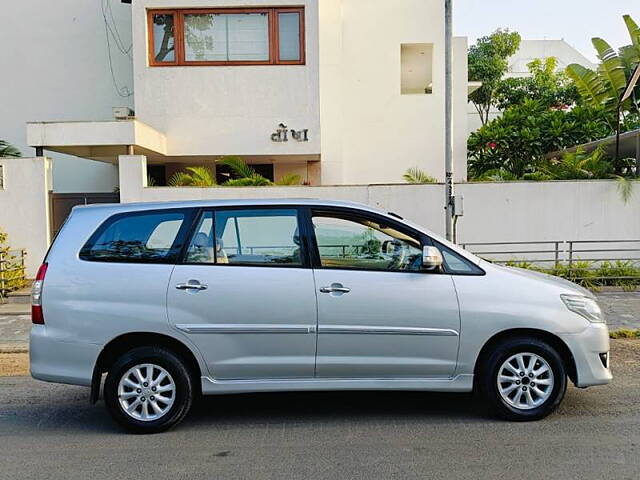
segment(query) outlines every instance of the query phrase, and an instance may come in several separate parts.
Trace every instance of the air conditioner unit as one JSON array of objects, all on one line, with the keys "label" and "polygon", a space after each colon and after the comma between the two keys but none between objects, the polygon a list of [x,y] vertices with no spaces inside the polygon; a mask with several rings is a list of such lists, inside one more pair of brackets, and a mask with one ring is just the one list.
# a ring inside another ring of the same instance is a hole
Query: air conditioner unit
[{"label": "air conditioner unit", "polygon": [[134,110],[128,107],[113,107],[113,115],[116,120],[126,120],[134,118],[135,114]]}]

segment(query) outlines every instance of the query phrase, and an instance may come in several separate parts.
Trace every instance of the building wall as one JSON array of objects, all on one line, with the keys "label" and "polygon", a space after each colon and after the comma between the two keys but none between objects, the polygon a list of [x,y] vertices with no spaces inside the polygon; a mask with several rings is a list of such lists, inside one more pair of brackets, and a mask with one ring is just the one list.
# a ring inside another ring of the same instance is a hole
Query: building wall
[{"label": "building wall", "polygon": [[[444,175],[444,3],[436,0],[405,0],[398,2],[379,0],[323,0],[320,4],[320,96],[322,131],[322,184],[351,184],[401,181],[405,169],[415,166],[442,180]],[[466,94],[467,82],[466,39],[456,39],[454,47],[454,103],[456,179],[466,179]],[[432,53],[433,93],[424,95],[401,95],[401,45],[409,43],[433,44]]]},{"label": "building wall", "polygon": [[[172,155],[265,155],[320,154],[320,127],[318,93],[318,35],[317,0],[250,0],[205,0],[137,0],[133,3],[134,75],[136,88],[135,107],[137,118],[164,133],[167,138],[167,154]],[[306,21],[306,65],[229,66],[148,67],[148,60],[146,9],[168,7],[227,7],[247,6],[304,5]],[[281,122],[296,130],[309,129],[309,142],[271,142],[271,136]]]},{"label": "building wall", "polygon": [[[0,50],[0,64],[3,68],[0,92],[0,137],[18,147],[25,156],[34,152],[26,143],[26,121],[103,120],[112,119],[112,106],[132,106],[132,97],[120,97],[114,86],[109,63],[101,1],[73,0],[40,1],[36,0],[22,0],[3,3],[0,43],[8,47]],[[58,192],[97,191],[112,191],[117,184],[117,167],[64,155],[52,154],[53,162],[53,188]],[[127,46],[131,44],[131,7],[116,0],[110,0],[113,19],[107,9],[109,23],[116,25],[123,42]],[[119,87],[133,88],[132,61],[112,44],[111,55],[114,75]]]},{"label": "building wall", "polygon": [[[622,200],[616,180],[593,180],[587,181],[481,183],[463,183],[456,186],[457,193],[463,196],[465,214],[458,222],[458,243],[481,242],[584,240],[640,240],[640,223],[637,218],[640,207],[640,194],[635,193],[627,204]],[[440,184],[418,185],[356,185],[309,187],[218,188],[182,188],[160,187],[144,188],[144,156],[122,156],[120,160],[120,171],[123,178],[121,197],[122,203],[162,201],[249,198],[313,198],[356,201],[397,213],[441,235],[444,231],[444,186]],[[640,182],[635,182],[634,190],[640,189]]]},{"label": "building wall", "polygon": [[27,249],[26,272],[28,277],[33,278],[46,253],[50,242],[49,207],[49,191],[51,187],[51,164],[48,158],[0,158],[0,164],[4,173],[4,188],[0,188],[0,229],[8,234],[8,242],[11,250]]}]

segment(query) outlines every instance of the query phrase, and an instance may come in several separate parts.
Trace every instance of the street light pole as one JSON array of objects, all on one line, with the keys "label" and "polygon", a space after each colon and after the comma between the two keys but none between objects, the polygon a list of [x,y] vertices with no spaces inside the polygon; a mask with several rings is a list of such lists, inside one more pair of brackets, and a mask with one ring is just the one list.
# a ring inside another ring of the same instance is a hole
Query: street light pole
[{"label": "street light pole", "polygon": [[453,66],[452,53],[453,26],[452,13],[453,7],[452,0],[445,0],[445,208],[446,212],[445,219],[445,230],[447,240],[454,241],[454,182],[453,177],[454,173],[453,152],[453,122],[452,101],[453,85],[452,70]]}]

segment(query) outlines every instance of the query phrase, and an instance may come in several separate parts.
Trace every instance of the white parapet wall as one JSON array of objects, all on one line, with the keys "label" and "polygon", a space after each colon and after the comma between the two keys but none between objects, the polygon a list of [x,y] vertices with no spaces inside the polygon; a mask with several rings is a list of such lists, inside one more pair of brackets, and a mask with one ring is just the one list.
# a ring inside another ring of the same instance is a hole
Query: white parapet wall
[{"label": "white parapet wall", "polygon": [[8,234],[9,247],[13,250],[27,249],[26,263],[26,273],[28,278],[33,278],[47,251],[50,241],[49,198],[49,191],[51,187],[51,164],[48,158],[39,157],[35,158],[0,158],[0,163],[3,179],[0,189],[0,229]]},{"label": "white parapet wall", "polygon": [[[640,182],[634,182],[632,197],[625,203],[615,180],[593,180],[587,181],[480,183],[457,184],[457,193],[464,197],[464,216],[458,220],[458,243],[483,242],[582,240],[640,240]],[[443,184],[417,185],[366,185],[313,187],[199,188],[146,187],[146,160],[144,156],[122,156],[120,162],[121,202],[135,202],[245,198],[311,198],[345,200],[363,203],[394,212],[439,234],[444,232],[444,188]]]}]

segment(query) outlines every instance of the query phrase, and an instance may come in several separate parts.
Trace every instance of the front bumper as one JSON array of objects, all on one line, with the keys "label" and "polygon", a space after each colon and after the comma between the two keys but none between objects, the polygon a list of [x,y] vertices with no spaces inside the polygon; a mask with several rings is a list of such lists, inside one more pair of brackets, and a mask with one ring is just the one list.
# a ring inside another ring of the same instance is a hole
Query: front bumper
[{"label": "front bumper", "polygon": [[63,341],[55,338],[48,334],[46,325],[33,325],[30,334],[30,371],[33,378],[40,380],[51,382],[85,386],[91,385],[94,366],[101,350],[101,346],[94,344],[81,342]]},{"label": "front bumper", "polygon": [[[579,333],[575,334],[568,334],[560,335],[571,351],[576,365],[576,386],[582,388],[597,385],[602,385],[610,383],[612,379],[609,354],[610,349],[609,332],[605,323],[592,323],[586,329]],[[601,358],[601,354],[607,354],[605,363]]]}]

